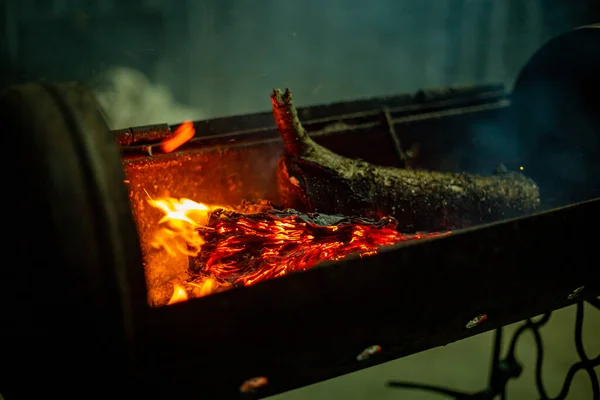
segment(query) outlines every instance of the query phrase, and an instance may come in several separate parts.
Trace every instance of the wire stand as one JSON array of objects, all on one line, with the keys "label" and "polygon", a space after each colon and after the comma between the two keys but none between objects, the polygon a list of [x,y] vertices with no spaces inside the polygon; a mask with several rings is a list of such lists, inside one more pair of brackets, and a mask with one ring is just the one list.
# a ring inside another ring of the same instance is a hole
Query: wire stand
[{"label": "wire stand", "polygon": [[573,378],[578,371],[583,370],[587,372],[591,381],[593,399],[600,399],[600,385],[598,377],[594,369],[600,365],[600,355],[590,359],[585,352],[583,344],[583,336],[582,332],[584,313],[584,300],[600,311],[600,299],[589,297],[576,303],[575,340],[577,352],[580,360],[571,366],[566,376],[559,394],[555,397],[549,397],[542,379],[542,365],[544,357],[544,350],[540,330],[550,319],[551,313],[544,314],[541,319],[535,322],[529,319],[515,332],[510,342],[509,348],[506,356],[501,358],[503,327],[495,331],[491,369],[488,387],[481,391],[474,393],[467,393],[443,387],[415,383],[396,381],[391,381],[386,384],[394,388],[424,390],[449,396],[455,400],[493,400],[499,397],[502,400],[506,400],[506,388],[509,381],[520,376],[523,368],[515,356],[517,340],[528,330],[533,333],[537,350],[537,356],[535,368],[535,377],[537,390],[541,400],[561,400],[565,399],[570,389]]}]

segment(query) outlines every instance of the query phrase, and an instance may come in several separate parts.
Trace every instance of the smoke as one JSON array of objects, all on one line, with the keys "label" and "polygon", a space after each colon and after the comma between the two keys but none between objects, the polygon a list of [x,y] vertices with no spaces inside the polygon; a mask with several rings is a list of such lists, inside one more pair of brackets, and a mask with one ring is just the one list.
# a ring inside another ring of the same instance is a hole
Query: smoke
[{"label": "smoke", "polygon": [[[181,63],[162,70],[157,76],[171,87],[182,87],[182,97],[189,97],[191,103],[206,108],[211,117],[263,111],[269,107],[268,94],[272,87],[288,87],[294,90],[297,105],[302,106],[413,92],[422,88],[461,84],[502,83],[510,85],[521,67],[533,53],[548,37],[543,21],[546,10],[539,0],[376,0],[367,3],[357,0],[345,0],[288,2],[264,0],[259,8],[251,1],[222,2],[212,1],[190,3],[189,16],[191,29],[183,36],[176,57]],[[180,65],[191,70],[192,74],[175,74]]]},{"label": "smoke", "polygon": [[98,101],[103,109],[108,123],[111,129],[123,128],[158,123],[177,123],[187,120],[205,119],[205,114],[198,109],[181,104],[174,99],[171,91],[165,86],[151,83],[147,77],[141,72],[132,68],[118,66],[110,68],[97,76],[92,85]]},{"label": "smoke", "polygon": [[[156,123],[176,123],[188,119],[201,119],[266,111],[270,108],[269,93],[273,87],[290,87],[294,92],[296,106],[303,106],[408,93],[424,88],[461,84],[504,83],[509,90],[519,71],[535,51],[552,36],[599,17],[590,11],[594,1],[570,2],[550,0],[360,0],[300,1],[262,0],[259,7],[255,1],[243,0],[164,1],[40,2],[38,7],[23,1],[11,0],[8,21],[16,21],[13,31],[6,29],[6,43],[20,76],[33,80],[65,81],[76,80],[87,82],[94,76],[93,86],[112,129]],[[475,172],[490,172],[500,160],[509,163],[514,157],[516,139],[491,124],[479,124],[470,128],[474,143],[461,144],[465,157],[463,164],[469,164]],[[521,138],[518,144],[535,150],[546,138]],[[557,151],[546,154],[551,162],[575,165]],[[581,177],[583,173],[572,168],[564,174]]]},{"label": "smoke", "polygon": [[519,151],[521,143],[516,136],[507,134],[506,125],[502,124],[498,121],[494,123],[488,121],[484,122],[476,121],[469,129],[471,141],[471,146],[463,153],[463,157],[467,160],[463,166],[467,170],[473,173],[484,175],[490,174],[501,164],[511,170],[516,171],[523,167],[520,162],[519,155]]}]

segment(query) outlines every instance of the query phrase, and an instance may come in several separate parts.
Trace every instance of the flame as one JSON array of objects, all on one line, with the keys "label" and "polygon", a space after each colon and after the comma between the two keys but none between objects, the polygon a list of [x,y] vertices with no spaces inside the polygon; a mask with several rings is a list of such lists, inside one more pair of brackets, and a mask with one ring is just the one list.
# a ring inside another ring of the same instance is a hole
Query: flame
[{"label": "flame", "polygon": [[177,284],[174,284],[174,290],[173,294],[171,298],[167,304],[169,305],[181,302],[187,301],[188,299],[188,295],[186,290],[181,286]]},{"label": "flame", "polygon": [[[165,198],[156,200],[149,200],[150,204],[164,212],[152,244],[156,248],[163,248],[171,255],[184,254],[190,257],[190,279],[187,283],[195,288],[191,291],[193,297],[201,297],[234,286],[248,286],[267,279],[276,278],[295,271],[304,271],[325,260],[338,260],[352,254],[358,254],[362,257],[376,254],[380,248],[404,241],[436,236],[441,233],[432,233],[409,235],[399,233],[396,229],[396,221],[389,217],[376,222],[357,218],[340,218],[330,225],[318,225],[308,217],[291,210],[246,214],[235,212],[219,206],[211,206],[186,199]],[[187,300],[188,294],[183,287],[176,285],[170,303]]]},{"label": "flame", "polygon": [[200,279],[195,282],[188,282],[188,284],[194,287],[193,294],[197,297],[202,297],[218,291],[222,286],[213,278],[208,277],[204,279]]},{"label": "flame", "polygon": [[185,198],[180,199],[170,198],[164,198],[160,199],[149,199],[148,203],[164,212],[164,215],[158,223],[159,228],[155,234],[151,244],[153,248],[166,250],[169,254],[174,255],[181,253],[192,257],[197,255],[201,251],[201,247],[204,242],[203,238],[197,234],[196,229],[207,224],[209,217],[211,211],[221,207],[211,206]]}]

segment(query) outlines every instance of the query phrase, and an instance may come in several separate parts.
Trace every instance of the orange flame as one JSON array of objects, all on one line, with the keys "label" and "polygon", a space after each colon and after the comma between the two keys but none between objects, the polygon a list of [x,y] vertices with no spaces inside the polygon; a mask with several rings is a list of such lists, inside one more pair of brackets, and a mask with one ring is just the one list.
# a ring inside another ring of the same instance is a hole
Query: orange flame
[{"label": "orange flame", "polygon": [[181,302],[187,301],[188,299],[188,295],[185,289],[181,286],[177,284],[174,284],[174,290],[173,294],[171,298],[167,304],[170,305]]},{"label": "orange flame", "polygon": [[166,250],[169,254],[174,255],[181,253],[192,257],[199,254],[204,240],[196,231],[200,227],[206,225],[211,211],[218,208],[224,208],[220,206],[210,206],[202,203],[198,203],[186,198],[179,199],[169,198],[164,198],[160,199],[152,199],[148,200],[149,204],[163,211],[164,215],[158,223],[159,227],[154,236],[154,240],[151,244],[154,248]]}]

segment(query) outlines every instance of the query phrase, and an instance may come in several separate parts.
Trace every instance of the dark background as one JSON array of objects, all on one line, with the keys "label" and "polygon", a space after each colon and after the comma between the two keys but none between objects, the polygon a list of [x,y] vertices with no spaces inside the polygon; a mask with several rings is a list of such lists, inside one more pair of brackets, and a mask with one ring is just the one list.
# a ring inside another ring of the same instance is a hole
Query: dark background
[{"label": "dark background", "polygon": [[525,0],[329,0],[281,1],[277,0],[56,0],[0,0],[2,84],[31,80],[89,80],[112,65],[129,66],[144,72],[152,82],[163,84],[171,89],[177,101],[202,109],[206,116],[239,114],[268,108],[268,102],[261,101],[273,86],[289,86],[295,89],[297,102],[303,105],[406,92],[421,88],[465,83],[500,82],[510,84],[531,54],[550,37],[576,26],[600,21],[600,1]]}]

